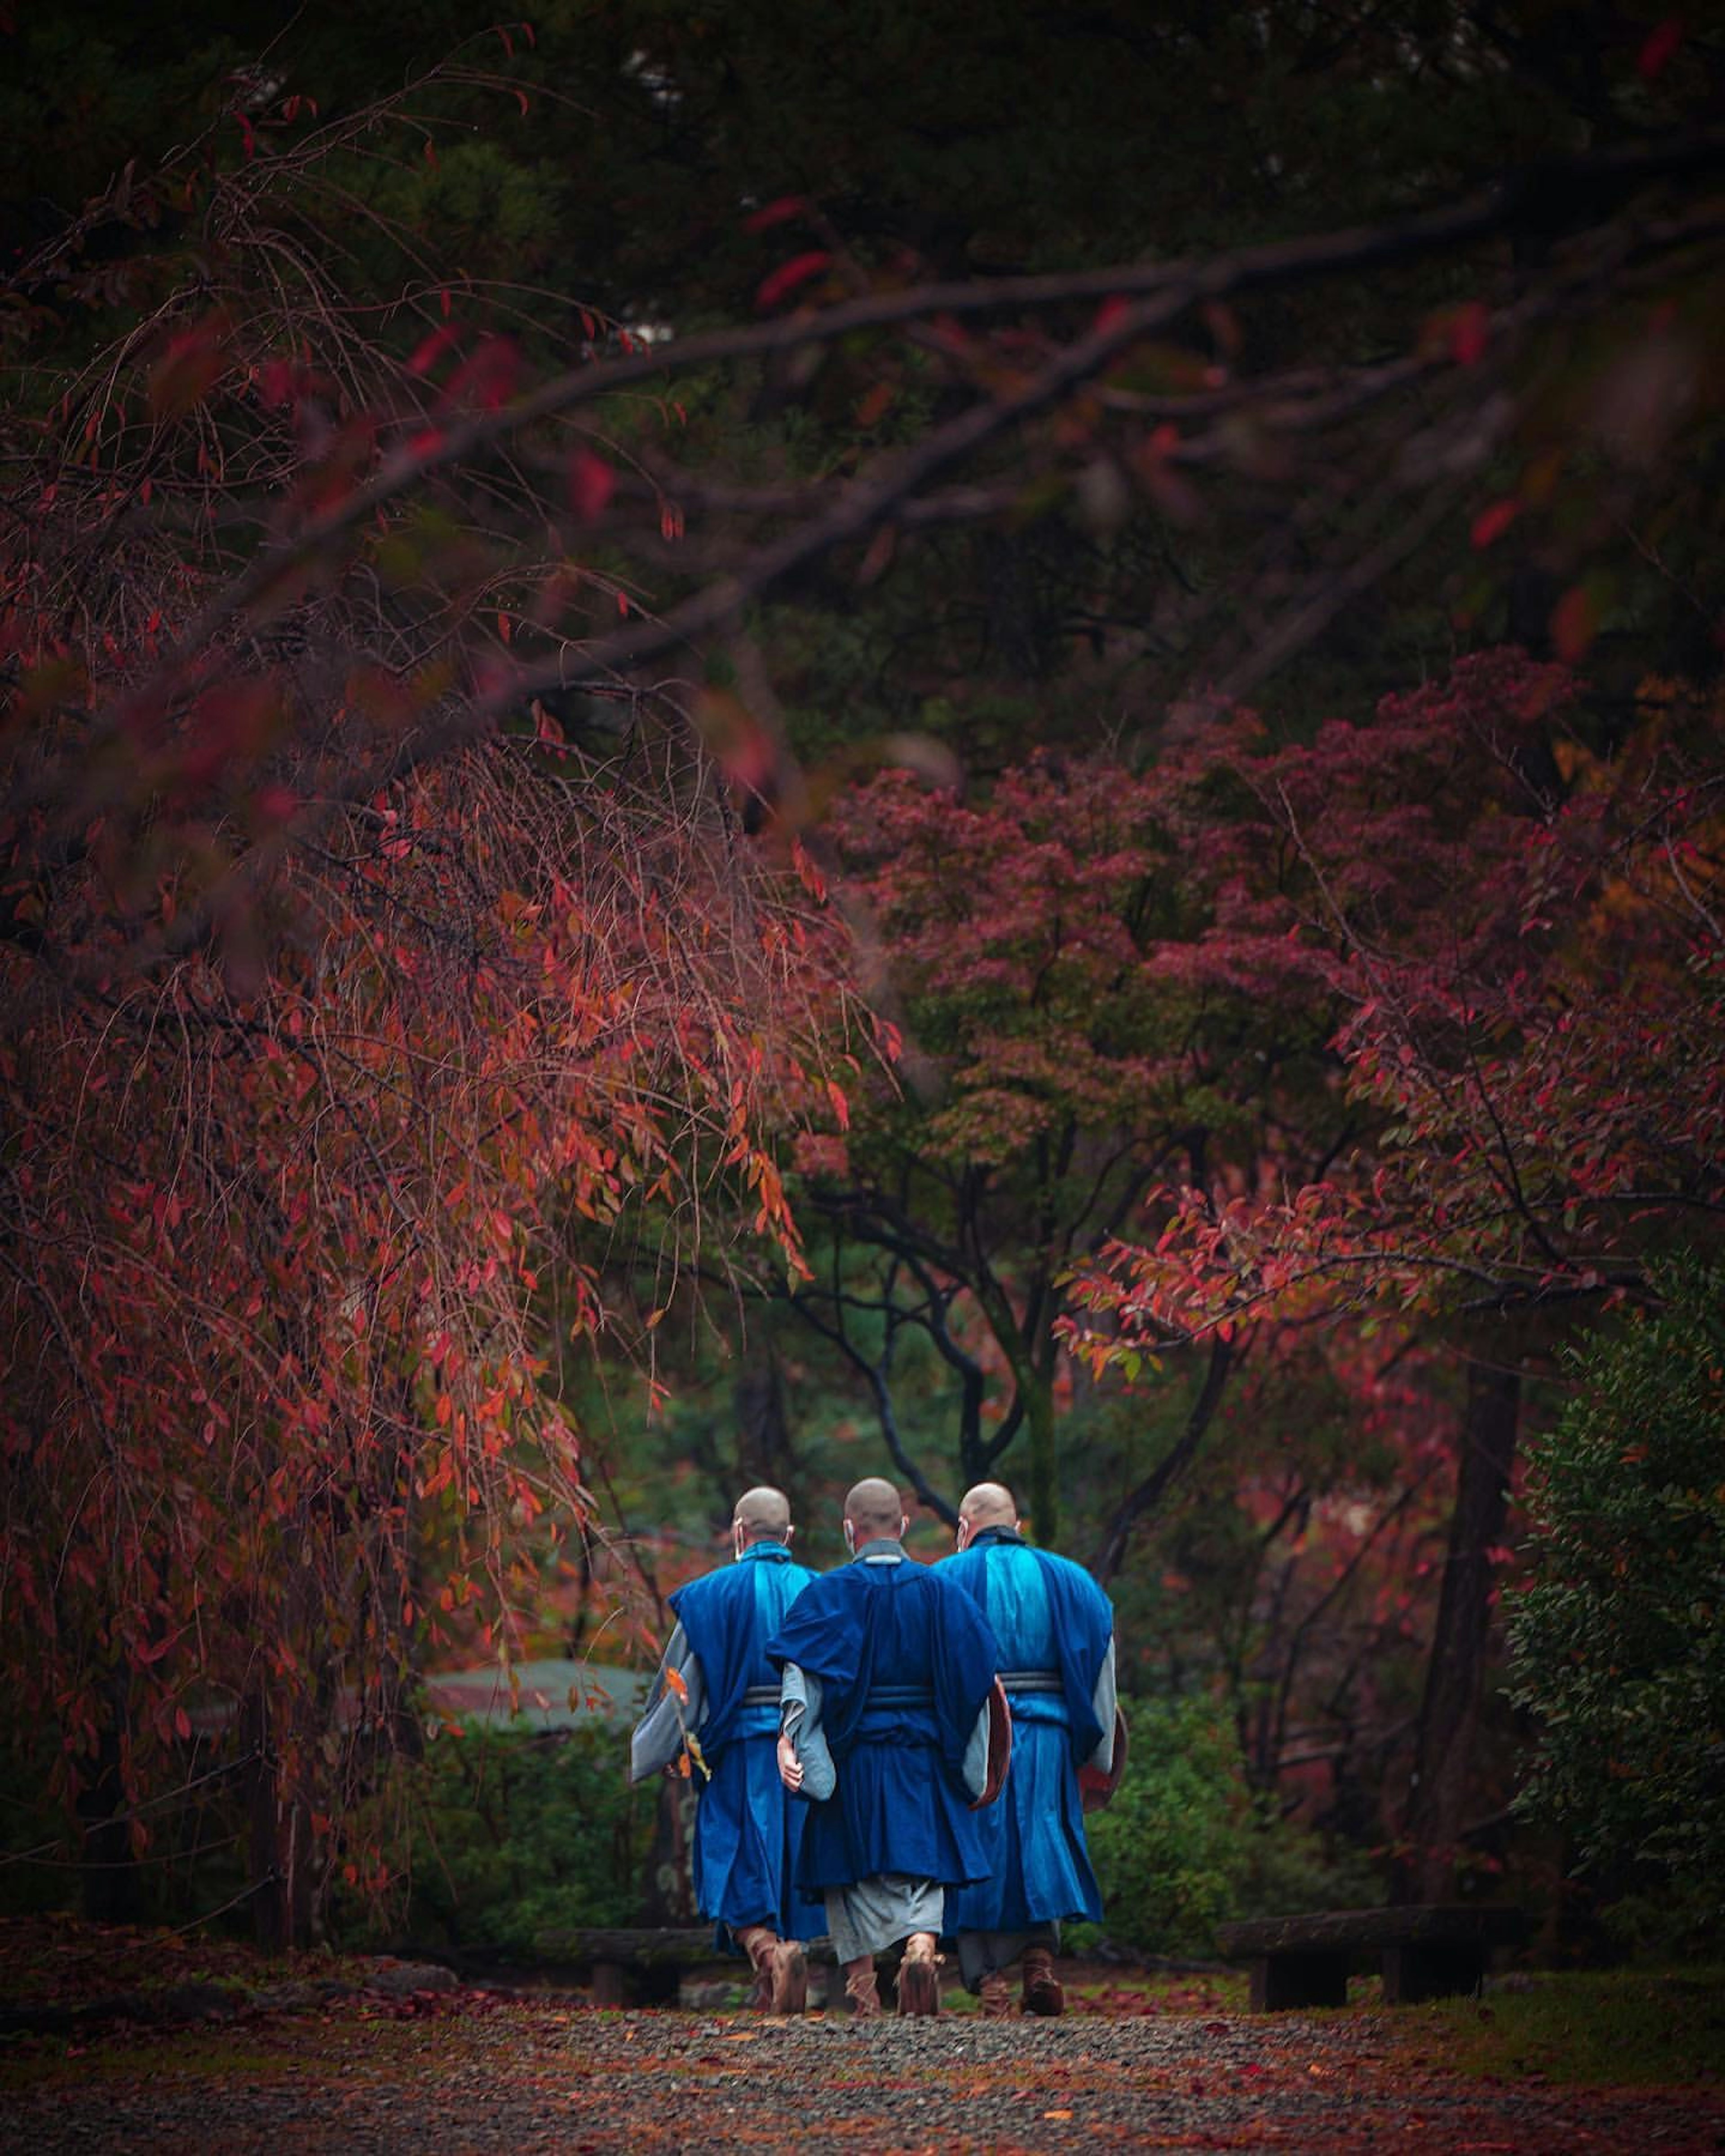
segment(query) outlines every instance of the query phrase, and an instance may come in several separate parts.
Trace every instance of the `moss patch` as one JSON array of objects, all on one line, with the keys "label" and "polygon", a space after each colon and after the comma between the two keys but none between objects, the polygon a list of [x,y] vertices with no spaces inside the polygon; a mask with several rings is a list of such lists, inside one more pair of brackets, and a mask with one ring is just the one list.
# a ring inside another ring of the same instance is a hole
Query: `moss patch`
[{"label": "moss patch", "polygon": [[1725,2076],[1725,1968],[1707,1967],[1686,1970],[1567,1974],[1531,1979],[1524,1989],[1493,1991],[1481,2002],[1453,2000],[1417,2010],[1408,2017],[1409,2039],[1429,2043],[1436,2035],[1447,2066],[1471,2076],[1515,2081],[1539,2076],[1555,2085],[1598,2087],[1649,2084],[1679,2087]]}]

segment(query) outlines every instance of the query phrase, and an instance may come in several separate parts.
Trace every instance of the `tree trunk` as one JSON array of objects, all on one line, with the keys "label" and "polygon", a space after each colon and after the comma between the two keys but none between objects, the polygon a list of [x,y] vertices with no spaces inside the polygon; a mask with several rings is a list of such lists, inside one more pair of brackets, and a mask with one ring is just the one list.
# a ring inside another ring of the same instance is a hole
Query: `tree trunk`
[{"label": "tree trunk", "polygon": [[128,1709],[123,1682],[116,1676],[104,1684],[109,1712],[99,1727],[99,1746],[95,1772],[78,1794],[75,1810],[82,1828],[80,1861],[81,1904],[85,1919],[100,1925],[136,1924],[144,1917],[141,1876],[135,1861],[129,1820],[131,1806],[121,1772],[122,1733]]},{"label": "tree trunk", "polygon": [[1027,1491],[1030,1525],[1037,1543],[1045,1548],[1053,1548],[1060,1533],[1056,1431],[1052,1381],[1028,1368],[1019,1375],[1019,1383],[1024,1388],[1029,1457]]},{"label": "tree trunk", "polygon": [[1415,1763],[1403,1836],[1405,1850],[1394,1882],[1394,1898],[1404,1902],[1444,1901],[1452,1894],[1489,1640],[1493,1566],[1491,1553],[1503,1539],[1517,1432],[1520,1379],[1515,1372],[1474,1364],[1469,1372],[1456,1493],[1437,1617],[1419,1724]]},{"label": "tree trunk", "polygon": [[795,1464],[783,1376],[778,1358],[770,1343],[745,1364],[736,1381],[733,1397],[740,1440],[738,1465],[742,1480],[751,1484],[764,1484],[788,1491],[795,1477]]},{"label": "tree trunk", "polygon": [[1117,1507],[1089,1565],[1095,1577],[1105,1586],[1121,1568],[1137,1521],[1158,1506],[1169,1486],[1190,1463],[1213,1419],[1233,1365],[1235,1350],[1219,1335],[1214,1337],[1204,1377],[1180,1435],[1153,1470]]},{"label": "tree trunk", "polygon": [[316,1875],[310,1807],[297,1789],[295,1747],[273,1722],[267,1699],[260,1694],[249,1703],[245,1721],[246,1734],[255,1752],[249,1775],[249,1836],[254,1938],[260,1951],[271,1955],[311,1944]]}]

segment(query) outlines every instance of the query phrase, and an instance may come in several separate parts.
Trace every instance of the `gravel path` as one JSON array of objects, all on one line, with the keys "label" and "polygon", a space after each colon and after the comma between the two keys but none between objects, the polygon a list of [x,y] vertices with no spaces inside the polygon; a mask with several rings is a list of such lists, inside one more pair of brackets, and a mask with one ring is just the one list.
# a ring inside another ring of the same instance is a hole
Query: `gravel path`
[{"label": "gravel path", "polygon": [[1319,2019],[1074,2015],[1060,2022],[983,2023],[971,2015],[870,2025],[670,2012],[600,2013],[580,2005],[465,1994],[416,2012],[255,2016],[222,2029],[114,2035],[79,2054],[12,2059],[0,2090],[0,2150],[37,2156],[93,2148],[166,2156],[228,2156],[228,2152],[391,2152],[391,2156],[579,2156],[579,2151],[714,2151],[746,2143],[803,2151],[1004,2152],[1099,2148],[1327,2150],[1358,2146],[1414,2152],[1716,2152],[1725,2148],[1725,2098],[1709,2091],[1568,2091],[1464,2081],[1420,2054],[1419,2030],[1404,2017],[1353,2014]]}]

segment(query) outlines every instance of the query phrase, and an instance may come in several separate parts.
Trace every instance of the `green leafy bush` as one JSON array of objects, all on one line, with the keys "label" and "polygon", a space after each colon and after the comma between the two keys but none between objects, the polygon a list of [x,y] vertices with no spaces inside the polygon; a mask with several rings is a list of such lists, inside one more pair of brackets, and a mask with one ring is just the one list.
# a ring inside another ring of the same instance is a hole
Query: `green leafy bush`
[{"label": "green leafy bush", "polygon": [[[1333,1849],[1322,1835],[1266,1812],[1250,1789],[1233,1722],[1225,1710],[1205,1699],[1130,1702],[1132,1748],[1127,1774],[1112,1804],[1088,1821],[1088,1838],[1104,1901],[1103,1930],[1112,1942],[1147,1953],[1212,1953],[1215,1926],[1231,1918],[1372,1905],[1382,1899],[1381,1885],[1363,1851]],[[1082,1935],[1069,1943],[1081,1951]]]},{"label": "green leafy bush", "polygon": [[427,1751],[410,1815],[407,1929],[418,1942],[497,1947],[530,1958],[542,1932],[639,1922],[642,1882],[652,1835],[658,1784],[627,1785],[625,1748],[613,1731],[580,1729],[554,1741],[467,1726],[462,1736],[440,1738]]},{"label": "green leafy bush", "polygon": [[1132,1745],[1126,1775],[1111,1804],[1089,1820],[1089,1841],[1103,1897],[1105,1928],[1111,1940],[1147,1952],[1208,1951],[1215,1924],[1232,1913],[1240,1885],[1248,1870],[1252,1810],[1233,1728],[1209,1701],[1189,1699],[1167,1702],[1131,1702]]},{"label": "green leafy bush", "polygon": [[1527,1502],[1532,1526],[1528,1582],[1508,1599],[1513,1699],[1539,1717],[1539,1750],[1519,1803],[1524,1812],[1560,1826],[1594,1871],[1663,1877],[1680,1898],[1699,1888],[1719,1912],[1725,1867],[1725,1269],[1686,1262],[1657,1275],[1665,1307],[1633,1317],[1619,1333],[1594,1336],[1572,1358],[1579,1389],[1530,1477]]},{"label": "green leafy bush", "polygon": [[1384,1878],[1363,1849],[1327,1837],[1278,1817],[1263,1818],[1249,1840],[1245,1868],[1236,1889],[1233,1913],[1244,1917],[1269,1917],[1378,1906],[1384,1898]]}]

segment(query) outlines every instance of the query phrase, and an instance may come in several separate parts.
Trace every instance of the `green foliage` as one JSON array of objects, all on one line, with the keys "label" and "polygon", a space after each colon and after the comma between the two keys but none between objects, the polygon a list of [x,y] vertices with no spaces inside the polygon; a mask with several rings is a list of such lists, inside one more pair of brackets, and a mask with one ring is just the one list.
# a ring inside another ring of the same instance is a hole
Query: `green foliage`
[{"label": "green foliage", "polygon": [[1132,1744],[1127,1774],[1113,1802],[1089,1822],[1089,1841],[1103,1897],[1106,1926],[1111,1938],[1147,1952],[1208,1949],[1214,1926],[1231,1914],[1248,1866],[1252,1810],[1233,1728],[1209,1701],[1194,1698],[1168,1702],[1132,1702]]},{"label": "green foliage", "polygon": [[1725,1269],[1687,1261],[1656,1275],[1666,1301],[1656,1315],[1636,1315],[1618,1335],[1596,1334],[1572,1358],[1580,1389],[1543,1450],[1529,1488],[1531,1577],[1509,1604],[1514,1700],[1539,1717],[1542,1743],[1521,1806],[1566,1830],[1589,1866],[1656,1865],[1678,1881],[1710,1881],[1716,1910],[1725,1872]]},{"label": "green foliage", "polygon": [[1245,1870],[1236,1892],[1235,1910],[1242,1917],[1274,1917],[1324,1910],[1376,1907],[1384,1899],[1384,1881],[1363,1849],[1308,1830],[1279,1818],[1265,1818],[1248,1843]]},{"label": "green foliage", "polygon": [[1725,1971],[1716,1966],[1667,1971],[1563,1974],[1534,1980],[1524,1989],[1493,1989],[1487,2005],[1457,1999],[1415,2010],[1446,2034],[1444,2063],[1469,2075],[1509,2082],[1537,2073],[1554,2086],[1675,2085],[1714,2077],[1725,2032]]},{"label": "green foliage", "polygon": [[1216,1702],[1192,1697],[1173,1702],[1131,1702],[1132,1752],[1126,1777],[1113,1802],[1088,1822],[1088,1838],[1104,1901],[1104,1928],[1112,1941],[1148,1953],[1209,1953],[1216,1925],[1234,1917],[1289,1914],[1312,1909],[1373,1905],[1381,1898],[1381,1886],[1363,1852],[1332,1848],[1323,1838],[1266,1812],[1249,1788],[1234,1724]]},{"label": "green foliage", "polygon": [[463,1735],[435,1742],[423,1763],[403,1859],[412,1870],[406,1928],[417,1941],[498,1947],[531,1958],[536,1934],[550,1929],[639,1922],[640,1887],[654,1824],[656,1784],[632,1789],[627,1783],[624,1748],[615,1731],[581,1729],[555,1743],[467,1726]]}]

